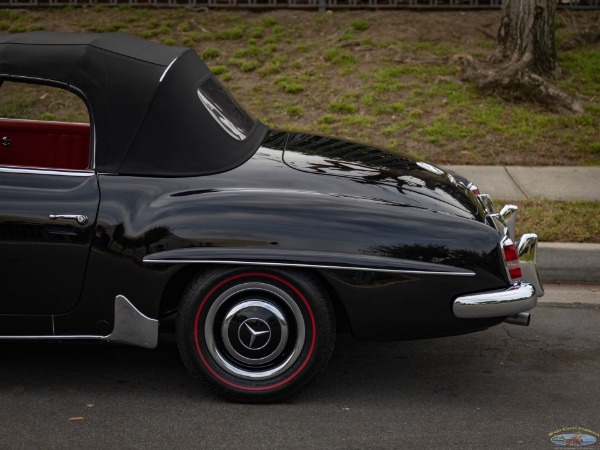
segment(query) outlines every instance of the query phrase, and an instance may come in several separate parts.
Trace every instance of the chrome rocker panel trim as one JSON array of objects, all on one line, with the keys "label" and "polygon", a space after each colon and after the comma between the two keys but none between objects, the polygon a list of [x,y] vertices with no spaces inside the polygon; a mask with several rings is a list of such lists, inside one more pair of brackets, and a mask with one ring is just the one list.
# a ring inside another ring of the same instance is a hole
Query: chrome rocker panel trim
[{"label": "chrome rocker panel trim", "polygon": [[93,340],[118,343],[143,347],[146,348],[155,348],[158,343],[158,333],[159,321],[154,319],[149,318],[143,314],[124,296],[118,295],[115,299],[115,316],[114,327],[112,333],[106,336],[86,335],[49,335],[27,336],[0,336],[0,340],[53,341],[61,341],[72,340],[76,341],[85,340]]},{"label": "chrome rocker panel trim", "polygon": [[462,296],[458,297],[453,304],[453,312],[456,317],[465,319],[498,317],[515,315],[529,310],[536,306],[538,297],[534,286],[528,283],[518,282],[508,288],[500,290]]}]

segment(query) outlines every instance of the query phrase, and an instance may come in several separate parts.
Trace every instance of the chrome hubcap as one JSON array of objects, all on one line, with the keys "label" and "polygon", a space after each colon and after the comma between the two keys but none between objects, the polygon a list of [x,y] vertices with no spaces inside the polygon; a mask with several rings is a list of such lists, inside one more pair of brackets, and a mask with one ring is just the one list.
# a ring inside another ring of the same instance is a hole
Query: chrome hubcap
[{"label": "chrome hubcap", "polygon": [[215,362],[228,373],[245,379],[260,380],[276,376],[291,367],[298,358],[303,348],[305,336],[303,315],[293,299],[284,291],[272,285],[259,282],[249,282],[232,287],[219,295],[208,311],[205,323],[204,333],[208,349]]},{"label": "chrome hubcap", "polygon": [[285,317],[281,310],[274,305],[264,300],[252,299],[237,304],[228,311],[221,326],[221,337],[226,350],[237,360],[255,366],[270,362],[281,353],[288,340],[288,325]]}]

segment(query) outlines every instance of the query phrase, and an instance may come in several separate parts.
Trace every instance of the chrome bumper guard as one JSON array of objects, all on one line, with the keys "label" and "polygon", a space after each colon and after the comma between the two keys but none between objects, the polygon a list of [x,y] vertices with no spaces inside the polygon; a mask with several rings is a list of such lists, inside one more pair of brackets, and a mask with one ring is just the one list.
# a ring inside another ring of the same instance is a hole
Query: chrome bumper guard
[{"label": "chrome bumper guard", "polygon": [[[456,299],[453,304],[453,314],[459,318],[486,318],[512,316],[532,309],[537,303],[537,299],[543,296],[544,292],[537,266],[537,250],[538,238],[536,234],[530,233],[523,235],[516,244],[522,275],[521,279],[505,289],[491,291],[461,296]],[[492,224],[501,234],[514,238],[514,226],[516,219],[516,207],[512,205],[505,206],[499,214],[495,213],[490,205],[491,202],[483,201],[485,207]]]}]

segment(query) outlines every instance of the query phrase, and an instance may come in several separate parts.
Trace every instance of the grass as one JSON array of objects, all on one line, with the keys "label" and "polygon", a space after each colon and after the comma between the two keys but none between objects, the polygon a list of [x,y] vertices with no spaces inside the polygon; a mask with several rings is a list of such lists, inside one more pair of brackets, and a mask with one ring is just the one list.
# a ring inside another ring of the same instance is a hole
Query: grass
[{"label": "grass", "polygon": [[329,104],[329,110],[334,113],[343,114],[352,114],[357,112],[357,108],[354,104],[350,102],[339,101],[335,101]]},{"label": "grass", "polygon": [[303,115],[304,111],[304,109],[300,106],[294,105],[296,106],[291,106],[287,107],[286,112],[290,117],[299,117]]},{"label": "grass", "polygon": [[28,85],[24,87],[20,83],[6,82],[1,86],[0,108],[2,117],[11,118],[30,119],[49,120],[88,123],[89,119],[87,109],[82,100],[72,93],[53,87],[37,85]]},{"label": "grass", "polygon": [[244,26],[235,26],[235,27],[224,29],[220,31],[216,34],[216,38],[222,40],[241,40],[244,36]]},{"label": "grass", "polygon": [[[402,152],[441,164],[600,165],[600,43],[558,54],[565,76],[557,82],[566,91],[584,95],[585,113],[578,115],[557,114],[530,103],[512,103],[482,95],[471,85],[458,80],[458,67],[449,64],[450,56],[459,53],[484,56],[494,44],[480,30],[495,34],[499,15],[493,11],[457,13],[449,12],[423,13],[404,11],[335,12],[277,11],[258,13],[239,11],[205,11],[182,9],[162,9],[94,7],[32,10],[0,9],[0,32],[5,33],[37,29],[104,32],[121,31],[170,45],[194,47],[219,78],[252,113],[270,126],[281,128],[290,126],[303,131],[324,133]],[[14,94],[0,99],[0,110],[11,113],[50,114],[60,119],[68,114],[68,108],[58,105],[56,111],[47,109],[48,105],[33,97]],[[557,31],[559,40],[587,26],[579,20],[595,21],[593,12],[566,18],[559,12],[557,19],[562,25]]]},{"label": "grass", "polygon": [[563,201],[540,199],[528,199],[528,200],[504,202],[499,200],[494,202],[498,208],[509,202],[515,204],[519,207],[516,227],[517,235],[527,232],[535,231],[542,242],[551,242],[600,243],[600,202]]},{"label": "grass", "polygon": [[600,91],[600,52],[597,46],[591,46],[576,52],[572,51],[561,53],[559,57],[560,63],[566,76],[560,83],[561,87],[572,92],[578,92],[584,95],[597,96]]},{"label": "grass", "polygon": [[325,60],[335,65],[340,66],[347,66],[356,64],[356,59],[353,54],[349,51],[344,49],[335,48],[331,48],[323,53]]},{"label": "grass", "polygon": [[208,60],[218,58],[220,55],[219,51],[215,48],[211,47],[207,47],[201,54],[201,56],[204,60]]},{"label": "grass", "polygon": [[305,86],[294,77],[280,76],[274,80],[277,85],[285,92],[291,94],[299,94],[305,90]]}]

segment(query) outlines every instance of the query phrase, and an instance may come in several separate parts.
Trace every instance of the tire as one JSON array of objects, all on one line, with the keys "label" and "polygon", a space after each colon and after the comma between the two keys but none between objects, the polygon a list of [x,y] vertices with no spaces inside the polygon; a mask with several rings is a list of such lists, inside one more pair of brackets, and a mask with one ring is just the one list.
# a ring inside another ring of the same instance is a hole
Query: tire
[{"label": "tire", "polygon": [[193,376],[202,377],[217,394],[238,402],[266,403],[280,401],[297,393],[315,379],[325,368],[331,356],[335,338],[335,321],[331,303],[325,290],[315,277],[304,271],[255,268],[235,268],[219,267],[203,271],[189,284],[179,306],[176,328],[177,343],[184,365]]}]

